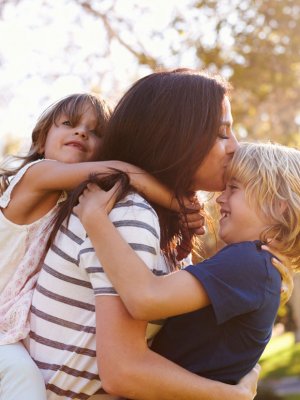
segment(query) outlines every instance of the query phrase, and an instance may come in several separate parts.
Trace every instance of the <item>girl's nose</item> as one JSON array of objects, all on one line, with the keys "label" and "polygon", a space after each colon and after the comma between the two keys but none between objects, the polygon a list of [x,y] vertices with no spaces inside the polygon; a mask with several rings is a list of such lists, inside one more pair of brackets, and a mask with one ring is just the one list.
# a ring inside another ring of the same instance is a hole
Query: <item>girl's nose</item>
[{"label": "girl's nose", "polygon": [[75,135],[77,135],[83,138],[83,139],[87,139],[88,137],[88,131],[85,127],[81,126],[82,127],[78,126],[75,131]]}]

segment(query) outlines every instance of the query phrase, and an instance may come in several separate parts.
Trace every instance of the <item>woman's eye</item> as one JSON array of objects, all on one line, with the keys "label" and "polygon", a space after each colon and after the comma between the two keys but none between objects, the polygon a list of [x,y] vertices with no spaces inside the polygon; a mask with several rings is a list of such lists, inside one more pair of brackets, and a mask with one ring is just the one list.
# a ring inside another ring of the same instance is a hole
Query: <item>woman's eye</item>
[{"label": "woman's eye", "polygon": [[222,139],[229,139],[229,138],[226,127],[225,126],[221,126],[219,130],[218,137]]},{"label": "woman's eye", "polygon": [[63,120],[62,124],[68,126],[72,126],[70,121],[68,120],[64,121]]}]

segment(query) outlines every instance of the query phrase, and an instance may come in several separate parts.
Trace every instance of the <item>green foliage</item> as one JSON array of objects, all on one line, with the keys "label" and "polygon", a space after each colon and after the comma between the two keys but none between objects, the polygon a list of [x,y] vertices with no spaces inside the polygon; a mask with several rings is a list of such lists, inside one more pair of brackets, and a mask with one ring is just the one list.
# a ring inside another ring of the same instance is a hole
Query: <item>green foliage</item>
[{"label": "green foliage", "polygon": [[263,379],[280,378],[289,377],[293,376],[298,377],[300,376],[300,344],[294,344],[294,337],[292,333],[287,333],[281,336],[272,338],[270,342],[266,348],[260,360],[260,364],[262,368],[260,376]]},{"label": "green foliage", "polygon": [[[220,73],[229,78],[234,88],[232,96],[233,113],[235,118],[235,129],[238,137],[243,140],[268,139],[288,145],[300,147],[300,3],[296,0],[180,0],[169,15],[169,22],[162,28],[157,28],[156,16],[161,12],[149,1],[131,0],[124,9],[124,0],[107,0],[102,2],[94,0],[65,0],[65,6],[75,5],[80,15],[78,27],[85,21],[97,21],[102,28],[106,44],[99,45],[98,54],[88,54],[85,64],[91,64],[89,69],[100,76],[99,87],[106,78],[113,79],[115,89],[110,93],[112,97],[120,84],[118,76],[107,61],[116,46],[121,46],[129,56],[131,64],[130,68],[124,64],[124,68],[133,73],[128,76],[128,85],[134,80],[158,68],[171,68],[185,66],[196,68],[204,68]],[[43,0],[41,10],[41,18],[47,9],[47,24],[55,20],[55,16],[50,13],[54,3],[50,0]],[[21,7],[25,0],[0,0],[0,19],[6,6]],[[73,72],[72,57],[68,56],[64,61]],[[76,49],[76,45],[71,39],[67,49]],[[82,77],[87,83],[91,76],[85,72]],[[152,24],[148,18],[151,12],[157,13],[152,15]],[[5,54],[0,54],[0,62],[5,59]],[[118,62],[123,65],[123,55]],[[51,81],[52,76],[48,76],[46,80]]]},{"label": "green foliage", "polygon": [[[193,40],[189,39],[189,46],[193,45],[196,49],[196,54],[199,59],[199,65],[228,75],[235,89],[232,100],[237,132],[241,137],[260,138],[269,139],[290,145],[299,146],[300,104],[300,4],[292,0],[239,0],[230,1],[207,0],[191,2],[191,6],[199,10],[195,18],[200,22],[201,17],[209,25],[216,40],[212,43],[206,41],[201,30],[194,36]],[[186,20],[185,30],[189,31],[188,24],[191,22]],[[180,20],[180,29],[183,29],[184,22]]]}]

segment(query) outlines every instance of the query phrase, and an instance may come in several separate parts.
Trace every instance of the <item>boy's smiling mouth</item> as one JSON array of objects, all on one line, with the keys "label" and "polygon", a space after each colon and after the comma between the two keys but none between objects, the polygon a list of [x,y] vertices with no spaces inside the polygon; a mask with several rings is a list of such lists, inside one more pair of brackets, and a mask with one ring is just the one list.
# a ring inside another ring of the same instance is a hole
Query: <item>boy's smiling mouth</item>
[{"label": "boy's smiling mouth", "polygon": [[220,220],[222,220],[226,218],[230,215],[230,212],[226,210],[222,209],[220,210],[221,218]]}]

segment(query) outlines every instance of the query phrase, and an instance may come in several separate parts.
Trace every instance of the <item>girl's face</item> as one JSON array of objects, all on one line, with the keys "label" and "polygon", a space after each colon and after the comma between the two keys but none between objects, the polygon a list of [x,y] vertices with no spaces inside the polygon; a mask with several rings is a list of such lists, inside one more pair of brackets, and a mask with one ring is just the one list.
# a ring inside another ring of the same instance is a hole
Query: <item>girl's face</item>
[{"label": "girl's face", "polygon": [[67,163],[75,163],[98,160],[102,144],[102,137],[97,136],[96,132],[97,120],[96,114],[91,106],[87,106],[83,111],[81,117],[76,126],[72,126],[68,116],[63,114],[57,119],[56,123],[52,125],[48,132],[45,144],[40,150],[41,154],[43,151],[45,159],[51,159]]},{"label": "girl's face", "polygon": [[228,244],[247,241],[259,240],[261,234],[272,222],[268,221],[253,208],[249,205],[245,197],[245,191],[243,186],[239,182],[232,178],[227,184],[225,190],[216,200],[220,207],[221,218],[220,221],[219,236],[224,242]]},{"label": "girl's face", "polygon": [[232,130],[232,125],[233,121],[229,99],[225,96],[222,106],[223,109],[222,114],[222,119],[220,123],[219,134],[214,145],[201,164],[198,168],[193,179],[193,190],[218,191],[224,190],[226,182],[225,181],[225,174],[227,166],[233,155],[238,145],[236,138]]}]

